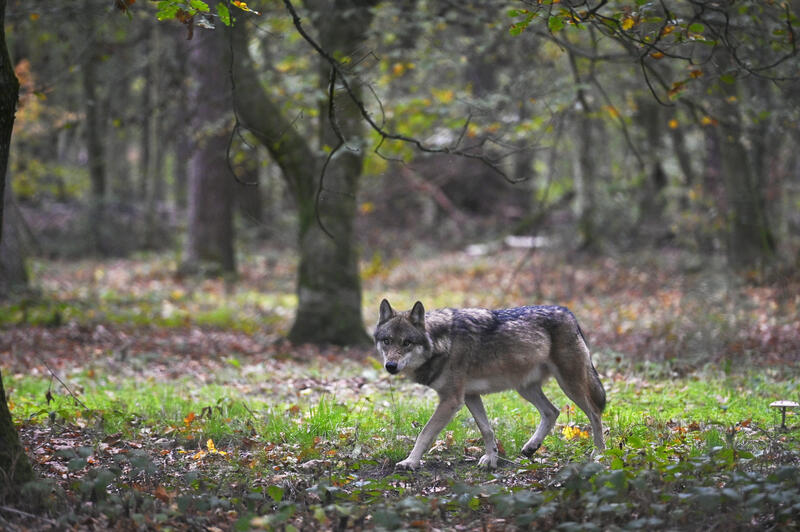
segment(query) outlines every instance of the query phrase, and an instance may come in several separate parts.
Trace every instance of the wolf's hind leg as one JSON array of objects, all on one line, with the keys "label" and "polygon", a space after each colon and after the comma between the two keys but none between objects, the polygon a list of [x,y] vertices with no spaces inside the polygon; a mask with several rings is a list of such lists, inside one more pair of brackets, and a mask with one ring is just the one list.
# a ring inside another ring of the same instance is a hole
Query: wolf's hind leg
[{"label": "wolf's hind leg", "polygon": [[475,420],[484,441],[486,452],[479,460],[479,466],[494,469],[497,465],[497,455],[498,451],[495,436],[490,424],[481,399],[479,395],[465,395],[465,403],[470,412]]},{"label": "wolf's hind leg", "polygon": [[533,404],[540,413],[541,419],[534,434],[522,448],[522,454],[528,457],[532,456],[538,449],[544,439],[554,427],[559,411],[544,395],[539,382],[535,382],[517,388],[517,392],[524,398]]},{"label": "wolf's hind leg", "polygon": [[591,397],[590,387],[593,383],[588,379],[571,381],[567,379],[562,379],[557,372],[555,375],[558,382],[565,394],[585,413],[591,424],[594,443],[598,451],[602,452],[605,448],[603,437],[603,429],[601,419],[602,410],[594,402]]}]

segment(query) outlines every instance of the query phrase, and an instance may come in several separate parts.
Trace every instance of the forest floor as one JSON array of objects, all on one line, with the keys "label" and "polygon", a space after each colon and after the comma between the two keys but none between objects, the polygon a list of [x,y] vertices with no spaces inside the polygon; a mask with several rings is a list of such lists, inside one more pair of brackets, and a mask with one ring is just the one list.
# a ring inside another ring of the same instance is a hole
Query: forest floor
[{"label": "forest floor", "polygon": [[362,265],[367,328],[376,320],[378,300],[387,296],[401,310],[421,298],[427,308],[551,303],[569,306],[581,322],[610,401],[604,415],[608,451],[593,460],[587,420],[551,381],[544,391],[562,411],[556,428],[531,460],[518,455],[539,419],[534,408],[513,392],[486,397],[487,410],[504,452],[497,471],[484,471],[477,466],[483,443],[465,408],[442,433],[417,473],[394,472],[436,404],[435,393],[383,372],[373,350],[291,345],[282,340],[293,319],[295,259],[270,252],[243,259],[237,280],[207,280],[176,277],[174,257],[159,255],[124,260],[33,263],[33,293],[0,306],[0,362],[11,409],[40,479],[25,488],[28,507],[4,505],[0,486],[0,528],[15,530],[59,528],[90,529],[465,529],[559,528],[565,530],[632,528],[756,529],[800,526],[800,421],[789,411],[784,431],[772,400],[798,400],[800,341],[800,278],[796,276],[738,277],[675,251],[598,259],[540,251],[505,250],[488,256],[451,253],[405,262],[374,256]]}]

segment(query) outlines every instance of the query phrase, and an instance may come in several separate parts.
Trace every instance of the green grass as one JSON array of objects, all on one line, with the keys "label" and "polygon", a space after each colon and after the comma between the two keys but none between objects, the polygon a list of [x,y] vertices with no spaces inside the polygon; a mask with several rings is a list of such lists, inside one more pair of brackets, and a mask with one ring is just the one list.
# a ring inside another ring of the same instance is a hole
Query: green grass
[{"label": "green grass", "polygon": [[[48,427],[56,437],[77,430],[89,435],[89,442],[57,453],[75,475],[73,485],[83,490],[104,489],[117,478],[134,478],[182,497],[178,510],[165,511],[164,519],[181,518],[203,508],[238,508],[239,525],[273,527],[292,522],[316,527],[340,518],[355,523],[367,517],[388,528],[406,526],[420,519],[437,521],[441,516],[474,526],[481,516],[551,526],[565,522],[580,507],[585,516],[607,524],[632,522],[628,512],[644,503],[656,522],[679,526],[706,517],[705,500],[714,511],[725,510],[725,523],[737,523],[742,514],[787,524],[794,514],[783,504],[747,498],[747,489],[762,493],[784,489],[789,509],[800,502],[800,490],[778,465],[800,451],[797,415],[789,416],[790,432],[778,432],[779,415],[767,405],[774,399],[791,396],[799,380],[777,380],[760,373],[726,375],[710,372],[685,378],[648,380],[612,371],[605,379],[609,402],[604,417],[608,450],[595,463],[588,458],[593,448],[590,437],[567,438],[562,429],[571,424],[589,431],[586,417],[571,404],[552,380],[544,391],[561,410],[558,424],[531,461],[518,455],[521,447],[530,436],[539,417],[534,408],[512,391],[484,397],[488,415],[507,454],[498,471],[483,471],[476,466],[484,447],[471,416],[464,407],[439,437],[421,472],[388,475],[394,463],[404,458],[435,407],[436,395],[420,386],[381,373],[370,364],[343,360],[334,366],[322,361],[306,364],[286,361],[267,370],[238,359],[198,378],[165,381],[118,374],[100,362],[64,377],[81,401],[81,405],[48,377],[6,376],[6,389],[11,393],[13,416],[24,425]],[[115,458],[117,465],[92,467],[89,461],[112,438],[136,443],[139,448]],[[110,492],[95,511],[118,515],[117,492],[125,494],[127,479]],[[358,389],[342,385],[354,376],[366,379]],[[145,513],[152,503],[145,492],[138,508]],[[629,490],[646,490],[645,499],[630,499]],[[287,386],[311,378],[318,387]],[[726,510],[737,496],[744,510]],[[53,400],[47,405],[46,394],[52,385]],[[207,441],[224,454],[212,453]],[[171,465],[159,461],[166,452]]]},{"label": "green grass", "polygon": [[[121,432],[127,437],[140,437],[143,427],[155,434],[178,434],[188,440],[203,442],[207,439],[235,442],[249,425],[264,441],[299,443],[304,451],[310,450],[315,439],[336,440],[341,432],[357,430],[363,447],[378,457],[388,451],[393,459],[410,449],[411,442],[397,436],[415,437],[432,413],[436,402],[435,394],[423,387],[370,373],[377,381],[367,394],[351,390],[299,393],[290,398],[252,392],[262,384],[271,389],[275,382],[301,373],[324,378],[324,368],[311,369],[287,364],[278,375],[250,372],[237,361],[203,384],[192,378],[160,382],[155,379],[120,378],[100,368],[74,373],[67,379],[72,390],[79,390],[80,405],[50,378],[22,377],[5,379],[13,399],[13,413],[18,420],[45,422],[52,412],[69,422],[91,419],[108,434]],[[604,417],[609,447],[631,446],[635,448],[680,438],[692,454],[725,442],[725,434],[744,424],[773,430],[779,422],[779,413],[768,406],[771,401],[792,396],[798,385],[798,380],[773,381],[760,374],[727,376],[710,374],[680,379],[650,381],[618,374],[615,380],[606,379],[608,402]],[[534,407],[512,391],[484,397],[487,412],[505,449],[516,462],[518,451],[532,434],[539,417]],[[544,392],[562,410],[555,430],[543,443],[548,450],[575,459],[591,449],[590,438],[567,439],[560,429],[568,423],[588,429],[587,417],[569,401],[551,379]],[[453,432],[452,459],[459,459],[458,450],[480,436],[468,411],[464,407],[442,433]],[[338,371],[337,378],[360,375],[365,367],[349,362]],[[54,400],[48,405],[45,399],[48,389],[54,389]],[[382,439],[381,446],[370,446],[375,437]],[[789,425],[797,419],[790,413]],[[193,413],[193,421],[185,421]]]}]

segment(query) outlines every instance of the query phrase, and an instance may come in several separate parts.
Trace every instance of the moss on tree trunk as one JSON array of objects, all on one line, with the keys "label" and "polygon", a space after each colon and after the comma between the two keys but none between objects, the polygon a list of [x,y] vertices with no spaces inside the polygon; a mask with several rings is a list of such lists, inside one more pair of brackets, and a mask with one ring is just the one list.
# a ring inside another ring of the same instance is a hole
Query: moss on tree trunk
[{"label": "moss on tree trunk", "polygon": [[34,473],[21,444],[15,427],[12,421],[10,412],[7,405],[5,393],[2,381],[2,377],[0,373],[0,487],[0,497],[12,496],[17,492],[14,488],[34,479]]},{"label": "moss on tree trunk", "polygon": [[298,310],[288,338],[295,343],[330,343],[340,345],[365,345],[371,343],[365,331],[361,311],[361,288],[358,261],[353,232],[356,207],[355,199],[362,160],[361,155],[351,152],[343,152],[341,156],[328,167],[319,207],[321,215],[317,220],[314,196],[304,198],[299,210],[301,217],[299,241],[300,260],[297,284]]}]

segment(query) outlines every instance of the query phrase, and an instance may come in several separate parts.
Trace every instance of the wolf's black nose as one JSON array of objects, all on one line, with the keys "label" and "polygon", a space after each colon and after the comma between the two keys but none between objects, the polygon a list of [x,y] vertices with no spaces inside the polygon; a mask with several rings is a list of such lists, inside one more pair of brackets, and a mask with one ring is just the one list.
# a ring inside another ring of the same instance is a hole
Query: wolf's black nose
[{"label": "wolf's black nose", "polygon": [[393,361],[388,361],[390,362],[386,362],[385,367],[387,371],[391,374],[396,374],[398,371],[398,367],[397,362]]}]

